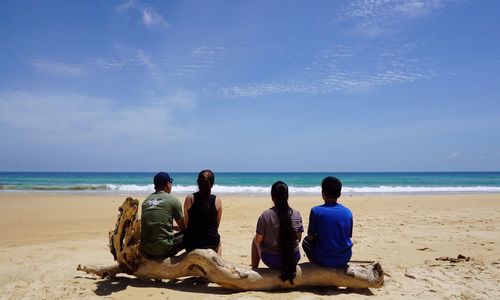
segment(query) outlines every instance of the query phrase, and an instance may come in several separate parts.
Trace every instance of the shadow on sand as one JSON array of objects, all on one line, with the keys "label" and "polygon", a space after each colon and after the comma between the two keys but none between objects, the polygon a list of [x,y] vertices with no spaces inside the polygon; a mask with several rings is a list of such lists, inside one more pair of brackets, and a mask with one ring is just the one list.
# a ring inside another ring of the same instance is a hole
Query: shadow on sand
[{"label": "shadow on sand", "polygon": [[[195,293],[219,295],[229,295],[239,293],[239,291],[234,291],[223,288],[215,284],[206,282],[195,277],[190,277],[178,280],[148,280],[131,277],[117,277],[113,279],[103,279],[96,282],[97,289],[93,292],[99,296],[108,296],[116,292],[125,290],[128,286],[142,288],[158,288]],[[301,288],[272,291],[264,291],[267,293],[274,294],[289,293],[287,292],[297,291],[305,293],[309,293],[322,296],[329,295],[327,296],[354,294],[366,296],[370,296],[374,295],[370,289],[336,288],[338,287],[301,287]],[[75,277],[95,280],[95,277],[80,276]]]}]

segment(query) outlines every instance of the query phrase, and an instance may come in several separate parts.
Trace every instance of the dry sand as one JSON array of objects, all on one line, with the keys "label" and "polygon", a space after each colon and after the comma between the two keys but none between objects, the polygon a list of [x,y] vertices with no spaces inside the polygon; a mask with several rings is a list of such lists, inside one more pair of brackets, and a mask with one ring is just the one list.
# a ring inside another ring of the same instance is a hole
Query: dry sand
[{"label": "dry sand", "polygon": [[[170,282],[166,280],[162,282],[145,281],[130,277],[122,277],[114,281],[98,278],[76,271],[77,264],[107,265],[113,262],[107,247],[107,231],[112,229],[116,220],[117,208],[124,200],[125,196],[54,194],[42,193],[20,194],[0,193],[0,299],[84,299],[95,298],[118,299],[136,298],[159,299],[206,299],[221,298],[309,299],[326,298],[334,295],[338,299],[381,298],[385,299],[422,298],[500,299],[500,195],[471,195],[467,194],[447,195],[375,196],[343,196],[340,201],[351,209],[355,217],[353,260],[378,260],[387,273],[386,282],[382,288],[361,290],[328,288],[309,288],[296,291],[261,292],[232,292],[211,284],[207,286],[194,285],[192,281]],[[249,266],[250,243],[259,214],[271,205],[270,197],[222,196],[224,209],[220,232],[223,244],[223,258],[234,263]],[[301,212],[306,228],[310,207],[321,203],[319,196],[291,196],[290,204]],[[457,263],[434,260],[442,256],[455,257],[459,254],[470,256],[470,260]],[[141,202],[145,196],[137,196]]]}]

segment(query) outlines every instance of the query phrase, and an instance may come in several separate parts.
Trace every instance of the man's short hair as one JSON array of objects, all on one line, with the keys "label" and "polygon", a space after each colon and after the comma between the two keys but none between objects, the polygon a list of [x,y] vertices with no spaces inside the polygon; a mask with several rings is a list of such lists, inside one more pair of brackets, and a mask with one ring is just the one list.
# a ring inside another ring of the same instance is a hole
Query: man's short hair
[{"label": "man's short hair", "polygon": [[154,176],[154,180],[153,180],[155,188],[156,189],[163,189],[169,181],[171,184],[173,181],[173,180],[168,173],[164,172],[159,172]]},{"label": "man's short hair", "polygon": [[335,199],[339,198],[341,194],[342,184],[340,180],[335,177],[331,176],[327,176],[329,177],[324,178],[321,185],[322,189],[322,193],[328,198],[335,198]]}]

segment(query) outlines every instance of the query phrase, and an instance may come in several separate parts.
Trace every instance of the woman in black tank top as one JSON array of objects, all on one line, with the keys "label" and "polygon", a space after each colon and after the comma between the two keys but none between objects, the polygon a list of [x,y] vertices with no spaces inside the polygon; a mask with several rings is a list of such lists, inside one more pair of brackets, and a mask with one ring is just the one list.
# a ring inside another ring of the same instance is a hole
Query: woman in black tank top
[{"label": "woman in black tank top", "polygon": [[222,207],[220,199],[215,195],[210,194],[214,183],[214,175],[212,171],[208,170],[204,170],[199,173],[197,182],[200,191],[186,197],[184,204],[184,217],[186,225],[186,230],[183,239],[186,250],[189,251],[196,249],[212,249],[221,255],[220,236],[218,232],[218,228],[220,223],[222,212]]}]

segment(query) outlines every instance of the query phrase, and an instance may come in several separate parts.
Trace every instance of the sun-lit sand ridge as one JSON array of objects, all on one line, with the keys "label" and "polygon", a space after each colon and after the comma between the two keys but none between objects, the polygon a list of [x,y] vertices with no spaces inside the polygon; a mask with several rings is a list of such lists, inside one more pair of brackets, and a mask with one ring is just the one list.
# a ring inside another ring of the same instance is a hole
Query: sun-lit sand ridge
[{"label": "sun-lit sand ridge", "polygon": [[[234,293],[211,284],[202,287],[189,280],[182,282],[151,282],[130,278],[122,278],[115,282],[100,279],[75,271],[78,264],[108,264],[113,261],[107,247],[107,232],[114,227],[118,207],[126,197],[122,195],[82,195],[37,193],[27,194],[0,193],[0,287],[2,299],[35,298],[39,299],[70,298],[132,298],[145,297],[149,299],[182,298],[254,298],[282,299],[289,298],[321,298],[336,294],[338,298],[397,298],[404,297],[461,298],[500,298],[500,194],[479,195],[458,194],[454,195],[368,196],[341,197],[341,202],[350,207],[355,216],[354,241],[354,260],[378,260],[388,274],[385,286],[378,290],[338,290],[334,288],[314,288],[295,291]],[[242,265],[249,265],[250,242],[253,235],[257,218],[263,210],[271,206],[270,197],[228,196],[223,196],[224,213],[221,228],[224,259]],[[310,207],[321,203],[319,196],[292,196],[289,203],[301,212],[306,227]],[[456,263],[434,260],[441,256],[455,257],[459,254],[470,256],[470,260]],[[141,202],[145,196],[136,196]],[[184,195],[178,195],[181,201]]]}]

